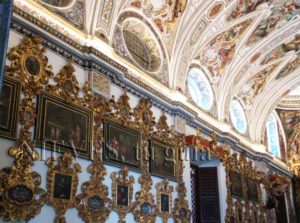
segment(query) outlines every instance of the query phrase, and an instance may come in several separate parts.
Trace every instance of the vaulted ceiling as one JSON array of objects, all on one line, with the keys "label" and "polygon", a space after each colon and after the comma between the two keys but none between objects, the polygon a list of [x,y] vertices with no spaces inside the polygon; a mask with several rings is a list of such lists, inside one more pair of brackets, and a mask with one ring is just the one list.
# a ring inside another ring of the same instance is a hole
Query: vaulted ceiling
[{"label": "vaulted ceiling", "polygon": [[264,137],[266,120],[271,112],[277,107],[291,108],[296,109],[300,107],[300,100],[299,93],[287,94],[300,84],[300,0],[219,0],[215,1],[199,0],[25,0],[15,0],[15,5],[23,9],[33,6],[47,15],[52,15],[51,21],[72,38],[87,45],[96,46],[101,45],[100,49],[125,61],[130,67],[145,76],[154,84],[163,85],[174,93],[184,95],[192,104],[187,87],[187,77],[192,67],[198,67],[205,73],[213,89],[214,101],[213,111],[205,112],[217,121],[230,124],[229,106],[232,100],[236,99],[241,103],[248,121],[248,129],[245,137],[256,143],[261,143]]}]

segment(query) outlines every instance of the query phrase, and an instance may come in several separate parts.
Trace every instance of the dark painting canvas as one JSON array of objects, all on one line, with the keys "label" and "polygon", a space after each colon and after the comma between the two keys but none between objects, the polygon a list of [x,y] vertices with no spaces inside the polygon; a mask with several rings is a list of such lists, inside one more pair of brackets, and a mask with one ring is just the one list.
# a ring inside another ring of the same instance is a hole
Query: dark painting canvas
[{"label": "dark painting canvas", "polygon": [[15,139],[16,135],[17,121],[19,102],[20,103],[19,99],[20,93],[20,83],[11,79],[5,77],[4,81],[1,94],[0,95],[0,137]]},{"label": "dark painting canvas", "polygon": [[91,154],[91,150],[92,130],[93,127],[92,122],[92,112],[86,109],[70,104],[66,103],[60,99],[43,93],[40,95],[39,104],[39,122],[37,127],[38,131],[38,142],[41,143],[44,141],[46,142],[49,148],[53,148],[54,145],[63,152],[69,151],[67,152],[75,153],[79,156],[89,158]]},{"label": "dark painting canvas", "polygon": [[72,181],[72,176],[68,175],[60,174],[56,173],[58,174],[55,174],[53,198],[60,199],[64,199],[69,200],[71,199]]},{"label": "dark painting canvas", "polygon": [[105,144],[104,161],[115,164],[119,166],[126,165],[132,168],[139,168],[140,159],[139,154],[140,156],[140,137],[139,132],[129,128],[125,128],[115,123],[109,122],[105,122]]},{"label": "dark painting canvas", "polygon": [[176,179],[176,164],[178,160],[177,159],[177,150],[167,144],[161,142],[156,140],[151,140],[150,144],[149,142],[150,148],[151,157],[150,164],[150,169],[152,174],[157,176],[166,177],[174,179]]}]

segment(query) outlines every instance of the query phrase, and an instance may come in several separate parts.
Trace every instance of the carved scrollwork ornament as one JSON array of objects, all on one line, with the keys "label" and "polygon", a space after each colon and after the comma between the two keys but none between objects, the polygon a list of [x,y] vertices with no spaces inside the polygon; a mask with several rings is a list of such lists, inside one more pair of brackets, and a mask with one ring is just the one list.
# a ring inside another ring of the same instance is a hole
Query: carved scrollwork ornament
[{"label": "carved scrollwork ornament", "polygon": [[88,223],[105,222],[107,219],[112,209],[112,203],[110,198],[108,198],[109,193],[108,191],[108,187],[103,184],[104,177],[107,173],[106,169],[102,163],[101,158],[99,147],[94,153],[94,159],[92,164],[88,166],[88,172],[91,173],[91,180],[86,182],[82,184],[81,189],[82,193],[75,197],[81,203],[77,206],[79,218],[80,216],[84,221]]},{"label": "carved scrollwork ornament", "polygon": [[75,70],[71,62],[68,62],[68,64],[64,66],[54,78],[53,78],[56,84],[54,85],[49,85],[46,87],[46,91],[47,91],[63,98],[68,104],[68,102],[72,102],[79,105],[83,105],[84,104],[82,100],[79,96],[80,88],[76,77],[74,73],[76,71]]},{"label": "carved scrollwork ornament", "polygon": [[132,126],[132,119],[133,113],[129,103],[130,99],[128,95],[126,90],[125,90],[123,95],[121,95],[117,102],[116,102],[114,107],[115,111],[114,119],[120,123],[125,126]]},{"label": "carved scrollwork ornament", "polygon": [[[154,136],[159,139],[163,141],[167,141],[170,142],[170,140],[169,139],[173,136],[169,133],[171,133],[169,127],[167,123],[167,118],[164,113],[163,113],[156,124],[156,128],[157,130],[153,133],[153,137]],[[172,139],[171,142],[173,142]]]},{"label": "carved scrollwork ornament", "polygon": [[131,207],[133,195],[133,187],[134,181],[135,181],[133,176],[128,176],[128,168],[124,167],[126,168],[124,168],[118,172],[114,172],[111,174],[112,184],[112,190],[113,210],[117,212],[119,216],[119,220],[118,223],[126,223],[125,218],[127,214],[131,211]]},{"label": "carved scrollwork ornament", "polygon": [[155,124],[155,119],[151,110],[152,105],[151,104],[149,99],[144,99],[140,101],[139,105],[135,108],[134,109],[134,124],[138,130],[139,128],[145,136],[149,136],[152,130],[153,132],[153,127]]},{"label": "carved scrollwork ornament", "polygon": [[178,192],[178,196],[175,200],[174,203],[174,207],[172,211],[174,221],[177,223],[189,223],[191,219],[191,215],[192,213],[189,209],[188,201],[186,199],[186,189],[185,184],[183,181],[179,181],[176,190]]},{"label": "carved scrollwork ornament", "polygon": [[41,176],[36,172],[32,171],[33,161],[38,160],[39,156],[37,152],[30,149],[26,143],[25,143],[17,147],[14,146],[9,149],[9,155],[15,158],[14,164],[10,167],[5,168],[0,171],[0,217],[3,217],[5,221],[28,221],[33,218],[40,213],[41,208],[42,208],[46,201],[46,193],[43,189],[39,187],[41,183]]},{"label": "carved scrollwork ornament", "polygon": [[26,38],[18,45],[12,48],[11,49],[8,54],[8,59],[10,63],[6,70],[6,74],[22,82],[23,90],[24,94],[28,93],[35,94],[41,90],[41,86],[48,84],[49,79],[53,74],[51,65],[48,65],[48,59],[45,55],[46,48],[42,47],[42,39],[36,35],[31,38]]},{"label": "carved scrollwork ornament", "polygon": [[169,182],[166,178],[165,180],[161,182],[156,184],[157,196],[157,209],[156,211],[158,216],[162,218],[163,223],[167,223],[169,218],[173,217],[172,216],[172,194],[174,190],[173,186],[169,185]]},{"label": "carved scrollwork ornament", "polygon": [[132,205],[132,210],[135,220],[140,223],[151,223],[155,222],[156,214],[156,207],[154,199],[154,195],[151,192],[151,188],[153,183],[151,177],[149,173],[146,169],[142,169],[142,175],[138,180],[142,187],[140,191],[136,192],[135,197],[135,201]]},{"label": "carved scrollwork ornament", "polygon": [[70,153],[66,153],[59,157],[56,161],[56,159],[52,157],[46,160],[46,164],[49,168],[47,175],[47,187],[48,193],[47,202],[49,205],[53,206],[55,210],[57,215],[55,219],[55,223],[66,223],[66,220],[64,216],[67,210],[67,209],[74,208],[78,205],[78,200],[75,199],[75,195],[77,190],[78,182],[78,175],[81,171],[81,166],[77,163],[73,163],[73,158]]}]

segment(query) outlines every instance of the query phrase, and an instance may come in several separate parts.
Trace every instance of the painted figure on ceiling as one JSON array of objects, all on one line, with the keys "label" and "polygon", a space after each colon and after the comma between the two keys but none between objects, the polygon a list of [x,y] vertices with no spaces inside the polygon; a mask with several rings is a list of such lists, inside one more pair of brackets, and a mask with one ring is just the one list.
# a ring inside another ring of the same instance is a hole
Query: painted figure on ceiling
[{"label": "painted figure on ceiling", "polygon": [[205,47],[200,55],[200,60],[203,65],[207,67],[214,76],[219,76],[223,74],[226,64],[230,63],[234,56],[236,46],[239,39],[250,23],[250,21],[246,21],[233,27],[233,28],[220,34],[216,37]]}]

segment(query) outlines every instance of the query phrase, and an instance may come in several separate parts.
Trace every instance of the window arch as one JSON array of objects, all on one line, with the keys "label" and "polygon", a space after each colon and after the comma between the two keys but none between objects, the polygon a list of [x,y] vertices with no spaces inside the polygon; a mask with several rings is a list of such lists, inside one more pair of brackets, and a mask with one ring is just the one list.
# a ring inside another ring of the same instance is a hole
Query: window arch
[{"label": "window arch", "polygon": [[212,108],[214,100],[213,92],[210,84],[207,78],[202,70],[198,68],[192,68],[189,72],[188,76],[188,80],[187,85],[188,83],[188,89],[193,101],[202,109],[208,111]]},{"label": "window arch", "polygon": [[234,127],[239,133],[244,134],[246,133],[247,129],[247,121],[245,113],[242,106],[237,100],[233,100],[230,104],[230,116],[232,123]]},{"label": "window arch", "polygon": [[281,157],[280,146],[279,141],[278,124],[275,116],[273,115],[275,114],[271,114],[268,119],[267,122],[266,126],[267,130],[267,136],[268,146],[268,150],[273,154],[278,157]]}]

